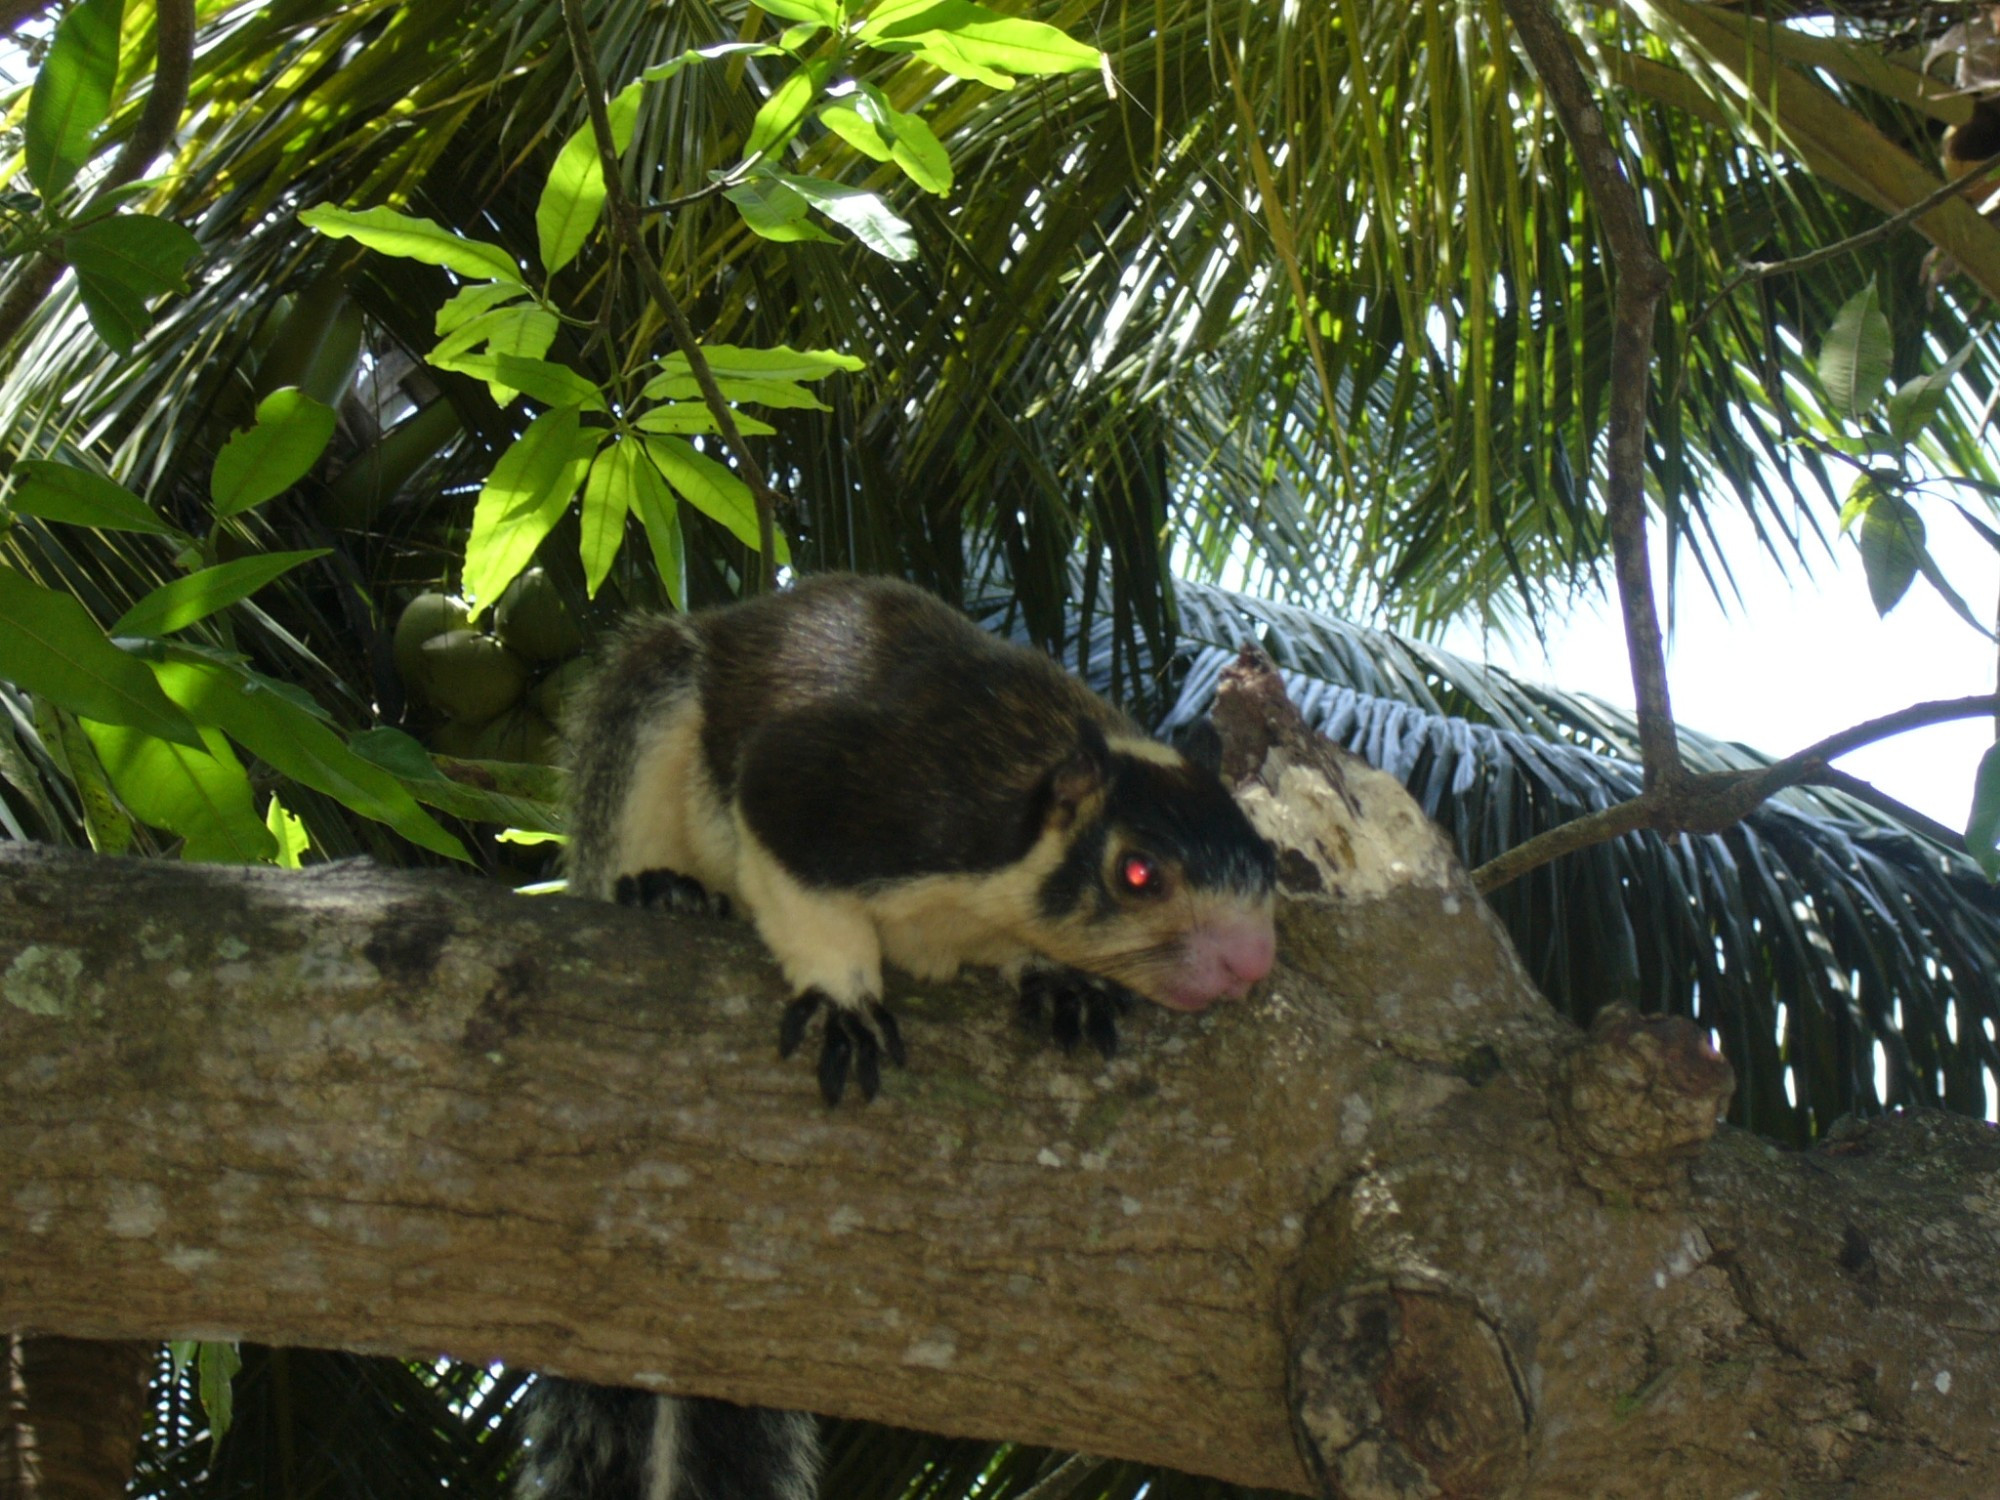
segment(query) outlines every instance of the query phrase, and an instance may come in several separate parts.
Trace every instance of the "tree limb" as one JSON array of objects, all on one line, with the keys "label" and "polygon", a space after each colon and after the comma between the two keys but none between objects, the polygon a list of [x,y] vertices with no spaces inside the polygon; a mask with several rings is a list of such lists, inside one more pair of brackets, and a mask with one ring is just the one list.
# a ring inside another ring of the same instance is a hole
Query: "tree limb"
[{"label": "tree limb", "polygon": [[1675,788],[1649,788],[1638,796],[1552,828],[1490,860],[1473,872],[1473,882],[1486,894],[1563,855],[1635,831],[1716,833],[1727,829],[1782,789],[1807,783],[1828,782],[1828,762],[1861,747],[1919,727],[2000,713],[2000,693],[1924,702],[1845,729],[1762,769],[1689,775]]},{"label": "tree limb", "polygon": [[1847,1487],[1857,1493],[1984,1497],[2000,1461],[1999,1140],[1978,1123],[1907,1114],[1795,1157],[1713,1127],[1730,1075],[1690,1024],[1612,1010],[1581,1040],[1529,989],[1501,931],[1420,811],[1390,778],[1357,765],[1323,776],[1323,748],[1278,735],[1242,793],[1248,810],[1332,896],[1280,906],[1280,966],[1262,997],[1206,1017],[1135,1015],[1117,1061],[1060,1057],[1018,1031],[990,982],[901,994],[911,1060],[870,1107],[822,1108],[809,1070],[774,1057],[783,982],[743,927],[510,892],[464,878],[338,865],[307,873],[97,858],[15,845],[0,857],[0,1327],[84,1337],[198,1335],[505,1361],[602,1380],[1040,1443],[1294,1490],[1589,1500]]}]

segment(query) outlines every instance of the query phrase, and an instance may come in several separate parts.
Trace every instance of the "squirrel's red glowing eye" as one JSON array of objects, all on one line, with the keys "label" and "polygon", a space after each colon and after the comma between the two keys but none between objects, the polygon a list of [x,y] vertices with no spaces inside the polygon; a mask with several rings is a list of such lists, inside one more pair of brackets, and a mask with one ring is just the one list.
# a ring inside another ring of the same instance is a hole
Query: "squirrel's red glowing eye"
[{"label": "squirrel's red glowing eye", "polygon": [[1125,889],[1135,894],[1156,894],[1162,886],[1162,873],[1156,862],[1147,855],[1140,853],[1127,853],[1118,860],[1118,877]]}]

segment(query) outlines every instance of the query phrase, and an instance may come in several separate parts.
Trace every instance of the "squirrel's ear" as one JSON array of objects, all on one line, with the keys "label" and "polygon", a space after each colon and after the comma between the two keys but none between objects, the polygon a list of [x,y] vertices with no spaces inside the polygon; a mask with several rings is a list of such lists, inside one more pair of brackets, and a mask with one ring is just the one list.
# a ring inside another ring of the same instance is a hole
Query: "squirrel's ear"
[{"label": "squirrel's ear", "polygon": [[1045,787],[1045,804],[1048,816],[1067,824],[1074,821],[1083,804],[1100,793],[1108,780],[1110,772],[1110,752],[1101,728],[1087,722],[1082,728],[1076,750],[1049,772]]}]

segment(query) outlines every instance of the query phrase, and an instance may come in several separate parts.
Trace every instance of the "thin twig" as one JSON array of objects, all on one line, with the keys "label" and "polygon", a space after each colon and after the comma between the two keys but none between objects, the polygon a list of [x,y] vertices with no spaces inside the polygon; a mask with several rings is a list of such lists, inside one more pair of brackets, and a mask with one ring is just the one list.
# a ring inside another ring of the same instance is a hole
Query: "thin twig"
[{"label": "thin twig", "polygon": [[758,516],[763,588],[768,592],[775,588],[775,496],[742,435],[682,309],[645,246],[637,209],[625,192],[602,81],[577,0],[561,0],[571,50],[578,69],[597,147],[611,225],[621,248],[637,267],[652,299],[660,309],[712,416],[752,493]]},{"label": "thin twig", "polygon": [[[1650,787],[1640,795],[1551,829],[1499,855],[1473,872],[1474,883],[1487,893],[1567,853],[1634,831],[1715,833],[1730,827],[1782,789],[1803,784],[1824,784],[1850,791],[1849,778],[1828,771],[1828,763],[1861,747],[1920,727],[2000,713],[2000,692],[1946,700],[1925,701],[1845,729],[1762,769],[1690,775],[1678,787]],[[1939,826],[1915,814],[1922,831],[1934,837]],[[1946,829],[1942,842],[1962,848],[1963,840]]]},{"label": "thin twig", "polygon": [[1683,339],[1690,339],[1719,305],[1751,281],[1806,270],[1865,248],[1886,239],[1916,219],[1963,194],[2000,169],[2000,157],[1995,157],[1962,176],[1956,177],[1908,207],[1851,236],[1797,256],[1770,262],[1745,262],[1687,324]]},{"label": "thin twig", "polygon": [[[76,217],[83,218],[113,192],[138,178],[143,169],[171,144],[185,106],[190,76],[195,25],[194,0],[161,0],[157,7],[155,72],[145,107],[126,142]],[[55,250],[42,250],[20,268],[4,297],[0,297],[0,352],[9,349],[28,318],[43,302],[68,263]]]},{"label": "thin twig", "polygon": [[1634,686],[1645,787],[1650,789],[1675,787],[1687,776],[1679,756],[1647,546],[1644,490],[1648,393],[1657,307],[1669,279],[1622,161],[1606,131],[1603,116],[1576,61],[1568,35],[1545,0],[1504,0],[1505,9],[1567,135],[1607,242],[1615,278],[1609,400],[1606,506]]}]

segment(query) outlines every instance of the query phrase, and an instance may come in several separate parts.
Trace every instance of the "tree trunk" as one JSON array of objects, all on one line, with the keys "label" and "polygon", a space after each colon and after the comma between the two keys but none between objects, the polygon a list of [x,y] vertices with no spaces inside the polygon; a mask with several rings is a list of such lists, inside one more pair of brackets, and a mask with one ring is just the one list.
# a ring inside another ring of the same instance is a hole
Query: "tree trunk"
[{"label": "tree trunk", "polygon": [[781,985],[746,927],[510,893],[468,879],[343,865],[305,874],[108,860],[17,847],[0,864],[0,1327],[89,1337],[198,1336],[497,1360],[609,1381],[1088,1450],[1261,1485],[1360,1496],[1992,1495],[2000,1464],[2000,1140],[1975,1122],[1913,1114],[1854,1129],[1805,1156],[1713,1128],[1728,1070],[1686,1026],[1614,1013],[1581,1039],[1532,991],[1503,934],[1400,786],[1282,736],[1250,757],[1246,805],[1284,847],[1279,970],[1259,999],[1201,1016],[1135,1015],[1115,1062],[1057,1054],[1016,1028],[996,985],[926,986],[895,993],[911,1057],[873,1105],[819,1106],[810,1066],[774,1055]]},{"label": "tree trunk", "polygon": [[134,1456],[147,1417],[146,1394],[157,1345],[147,1341],[95,1341],[70,1338],[9,1336],[0,1350],[5,1356],[4,1388],[0,1393],[0,1500],[121,1500],[131,1476]]}]

